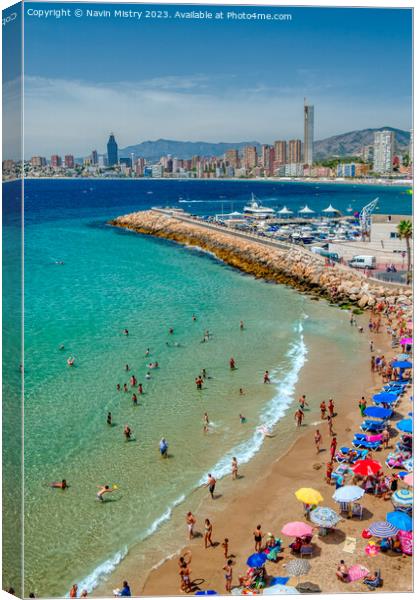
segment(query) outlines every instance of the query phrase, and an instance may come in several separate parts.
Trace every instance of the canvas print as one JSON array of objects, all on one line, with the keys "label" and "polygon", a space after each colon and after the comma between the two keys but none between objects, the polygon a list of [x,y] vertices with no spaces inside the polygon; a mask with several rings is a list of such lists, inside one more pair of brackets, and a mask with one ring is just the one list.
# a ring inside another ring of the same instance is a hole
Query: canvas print
[{"label": "canvas print", "polygon": [[3,589],[18,597],[34,598],[329,593],[413,592],[413,220],[412,7],[250,5],[41,2],[23,2],[3,10]]}]

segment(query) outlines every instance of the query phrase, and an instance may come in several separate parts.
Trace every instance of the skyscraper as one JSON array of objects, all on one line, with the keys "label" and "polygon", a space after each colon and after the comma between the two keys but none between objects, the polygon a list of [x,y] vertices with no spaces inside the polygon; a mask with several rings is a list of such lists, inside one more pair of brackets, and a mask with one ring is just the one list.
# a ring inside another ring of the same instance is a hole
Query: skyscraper
[{"label": "skyscraper", "polygon": [[392,161],[394,153],[394,131],[384,130],[374,132],[374,161],[373,170],[377,173],[389,173],[392,169]]},{"label": "skyscraper", "polygon": [[58,155],[53,155],[52,154],[50,162],[52,168],[53,166],[54,168],[59,167],[62,165],[62,160],[60,156]]},{"label": "skyscraper", "polygon": [[274,142],[275,154],[275,161],[278,165],[278,166],[286,163],[287,161],[286,141],[280,141],[280,140]]},{"label": "skyscraper", "polygon": [[258,157],[257,154],[257,150],[255,146],[246,146],[244,149],[244,165],[246,169],[251,169],[257,166]]},{"label": "skyscraper", "polygon": [[91,154],[91,164],[93,165],[97,165],[98,163],[98,154],[97,150],[93,150]]},{"label": "skyscraper", "polygon": [[304,164],[312,165],[313,161],[313,152],[314,130],[314,105],[307,105],[306,99],[304,99]]},{"label": "skyscraper", "polygon": [[64,162],[65,166],[68,168],[74,168],[74,156],[72,155],[65,155]]},{"label": "skyscraper", "polygon": [[294,139],[289,141],[288,146],[288,162],[291,164],[301,163],[301,152],[302,144],[301,140],[298,139]]},{"label": "skyscraper", "polygon": [[115,140],[114,134],[112,133],[111,133],[107,144],[108,166],[113,166],[118,164],[118,146]]}]

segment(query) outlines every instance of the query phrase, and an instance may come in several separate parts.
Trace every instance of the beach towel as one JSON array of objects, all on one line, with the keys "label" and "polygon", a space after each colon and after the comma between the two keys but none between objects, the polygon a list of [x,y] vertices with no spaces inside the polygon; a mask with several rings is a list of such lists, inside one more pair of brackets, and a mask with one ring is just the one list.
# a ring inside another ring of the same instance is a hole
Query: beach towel
[{"label": "beach towel", "polygon": [[345,542],[343,549],[344,552],[353,553],[355,553],[354,552],[356,548],[356,538],[350,537],[346,537]]},{"label": "beach towel", "polygon": [[348,579],[350,582],[357,581],[364,578],[369,572],[369,570],[365,567],[359,564],[358,564],[351,566],[348,570],[349,574],[349,578]]},{"label": "beach towel", "polygon": [[401,545],[402,552],[407,555],[412,555],[413,551],[413,536],[412,532],[400,531],[399,532],[397,536],[400,541]]}]

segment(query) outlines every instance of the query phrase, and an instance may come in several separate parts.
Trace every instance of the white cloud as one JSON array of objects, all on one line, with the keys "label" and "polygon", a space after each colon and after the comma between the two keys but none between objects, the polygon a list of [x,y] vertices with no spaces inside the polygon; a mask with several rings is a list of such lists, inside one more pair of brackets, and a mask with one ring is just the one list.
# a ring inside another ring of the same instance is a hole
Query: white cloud
[{"label": "white cloud", "polygon": [[409,102],[404,110],[378,98],[374,105],[367,105],[360,97],[358,102],[352,97],[346,101],[344,94],[334,95],[329,86],[322,91],[314,86],[307,90],[277,85],[255,84],[243,89],[235,85],[234,78],[225,76],[215,81],[202,74],[181,77],[171,76],[136,82],[122,82],[110,84],[94,84],[73,80],[32,77],[25,78],[25,155],[39,154],[48,156],[52,153],[86,155],[94,148],[104,153],[109,132],[114,131],[120,148],[146,140],[161,138],[196,141],[231,141],[254,140],[269,142],[303,136],[303,98],[307,94],[315,105],[315,137],[319,139],[354,129],[386,125],[410,127]]}]

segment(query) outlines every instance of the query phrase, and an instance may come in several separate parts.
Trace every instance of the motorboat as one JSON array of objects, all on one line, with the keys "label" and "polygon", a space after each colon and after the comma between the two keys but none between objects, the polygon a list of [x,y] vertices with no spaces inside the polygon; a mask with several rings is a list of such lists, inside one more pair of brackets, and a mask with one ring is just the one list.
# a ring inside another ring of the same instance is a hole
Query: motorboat
[{"label": "motorboat", "polygon": [[257,200],[253,193],[252,194],[250,203],[243,208],[243,214],[247,217],[258,219],[266,219],[275,216],[276,213],[274,209],[267,207],[262,206]]}]

